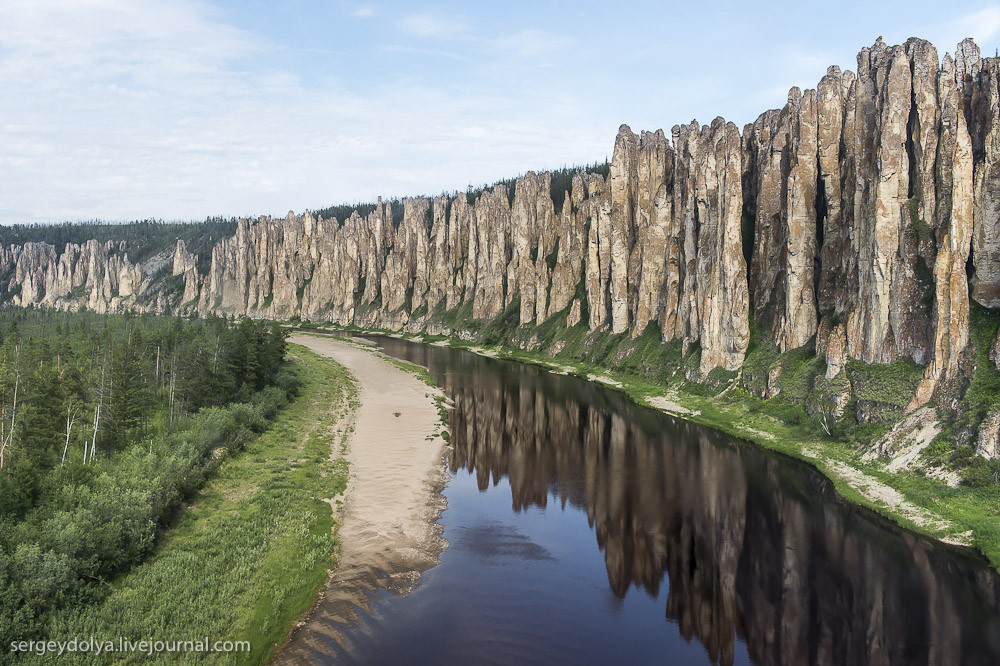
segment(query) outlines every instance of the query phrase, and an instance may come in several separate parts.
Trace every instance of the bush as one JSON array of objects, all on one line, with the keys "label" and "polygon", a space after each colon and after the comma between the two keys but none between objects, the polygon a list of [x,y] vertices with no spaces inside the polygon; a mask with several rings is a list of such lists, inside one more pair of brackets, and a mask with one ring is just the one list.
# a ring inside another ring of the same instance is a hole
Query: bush
[{"label": "bush", "polygon": [[[253,400],[253,404],[259,419],[266,422],[272,419],[279,410],[287,404],[287,398],[288,392],[282,388],[277,386],[268,387],[257,393]],[[298,378],[292,375],[296,382]]]},{"label": "bush", "polygon": [[294,371],[286,368],[282,368],[276,373],[273,384],[289,397],[293,397],[297,395],[302,385],[302,381]]},{"label": "bush", "polygon": [[236,403],[223,407],[207,407],[181,423],[182,428],[148,443],[138,443],[120,454],[87,467],[75,463],[55,470],[44,478],[53,488],[51,497],[20,522],[5,524],[0,551],[0,641],[40,637],[49,612],[92,599],[102,591],[100,584],[142,562],[154,550],[159,532],[172,521],[182,503],[200,488],[217,463],[212,454],[218,447],[233,452],[243,449],[256,432],[262,432],[280,408],[287,402],[284,390],[270,386],[253,396],[252,403]]},{"label": "bush", "polygon": [[994,460],[990,461],[986,461],[981,458],[976,457],[969,466],[961,470],[962,483],[969,486],[979,488],[993,486],[1000,484],[1000,461]]},{"label": "bush", "polygon": [[851,359],[847,365],[847,370],[857,402],[858,421],[887,423],[899,418],[915,393],[917,385],[923,376],[923,367],[908,359],[902,359],[889,364],[869,363]]}]

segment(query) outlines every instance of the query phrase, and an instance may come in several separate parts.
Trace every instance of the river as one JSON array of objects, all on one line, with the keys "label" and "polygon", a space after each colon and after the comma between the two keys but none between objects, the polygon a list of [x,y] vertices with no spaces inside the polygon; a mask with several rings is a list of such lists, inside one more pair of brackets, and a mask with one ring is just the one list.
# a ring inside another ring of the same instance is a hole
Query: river
[{"label": "river", "polygon": [[382,590],[352,626],[336,628],[346,644],[327,638],[309,661],[376,664],[526,663],[919,664],[1000,664],[1000,579],[979,555],[918,536],[837,497],[829,481],[805,464],[634,404],[618,392],[579,379],[448,348],[382,337],[373,338],[387,354],[426,366],[455,405],[449,414],[450,453],[442,536],[450,543],[438,566],[424,573],[416,590],[402,597]]}]

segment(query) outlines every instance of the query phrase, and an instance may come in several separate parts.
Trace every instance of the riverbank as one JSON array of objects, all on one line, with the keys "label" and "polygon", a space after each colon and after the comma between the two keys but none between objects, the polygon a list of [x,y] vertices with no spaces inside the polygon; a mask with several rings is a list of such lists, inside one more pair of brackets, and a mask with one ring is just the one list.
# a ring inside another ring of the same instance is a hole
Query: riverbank
[{"label": "riverbank", "polygon": [[399,594],[412,590],[422,572],[438,563],[440,553],[447,547],[437,521],[445,506],[441,491],[447,478],[442,462],[446,438],[439,409],[443,396],[439,390],[427,384],[415,367],[405,367],[371,349],[347,341],[296,334],[290,341],[345,367],[357,381],[356,407],[345,424],[344,458],[351,469],[340,514],[338,560],[326,590],[307,619],[278,656],[275,663],[302,663],[325,651],[324,640],[339,640],[339,627],[357,618],[357,608],[367,608],[371,595],[381,587]]},{"label": "riverbank", "polygon": [[883,461],[864,459],[866,448],[860,444],[829,436],[805,425],[787,423],[769,413],[767,401],[750,399],[724,388],[696,393],[685,390],[681,380],[667,385],[647,380],[635,374],[613,370],[560,355],[555,357],[508,347],[437,336],[370,331],[375,334],[392,335],[416,341],[461,348],[491,357],[533,364],[561,374],[570,374],[601,383],[626,394],[637,403],[694,423],[721,431],[740,439],[806,462],[830,479],[840,496],[850,502],[868,508],[910,530],[957,546],[974,548],[986,557],[994,568],[1000,570],[1000,493],[996,489],[949,485],[941,480],[907,469],[891,470]]},{"label": "riverbank", "polygon": [[[347,483],[347,464],[340,456],[331,456],[331,445],[338,449],[345,433],[334,430],[335,424],[349,414],[355,394],[354,382],[343,366],[293,345],[289,351],[290,366],[302,383],[297,396],[279,412],[271,426],[240,453],[223,461],[214,477],[208,481],[165,535],[162,544],[147,562],[110,584],[112,591],[101,604],[85,614],[64,618],[61,640],[81,636],[112,639],[181,641],[186,640],[249,641],[250,651],[193,655],[210,663],[264,664],[286,640],[294,623],[307,612],[327,580],[335,547],[334,516],[330,501],[342,493]],[[84,661],[126,663],[176,660],[177,655],[132,653],[85,657]]]}]

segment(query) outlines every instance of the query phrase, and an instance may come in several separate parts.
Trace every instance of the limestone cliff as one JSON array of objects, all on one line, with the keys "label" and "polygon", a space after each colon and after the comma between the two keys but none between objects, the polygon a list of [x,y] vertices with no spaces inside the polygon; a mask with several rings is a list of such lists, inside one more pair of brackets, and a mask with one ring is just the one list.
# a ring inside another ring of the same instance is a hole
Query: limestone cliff
[{"label": "limestone cliff", "polygon": [[304,214],[240,221],[233,235],[216,242],[206,268],[179,241],[174,251],[135,263],[114,242],[64,246],[32,243],[0,249],[0,288],[6,301],[20,306],[217,313],[475,336],[464,322],[504,318],[519,326],[550,324],[636,337],[651,330],[700,354],[692,378],[705,378],[717,368],[740,372],[753,328],[782,352],[804,347],[828,354],[831,380],[850,358],[873,364],[909,359],[926,367],[910,409],[931,400],[947,407],[961,389],[962,357],[969,344],[970,295],[985,307],[1000,307],[1000,59],[982,57],[970,39],[942,58],[928,42],[915,38],[895,47],[879,41],[859,53],[855,73],[832,66],[813,89],[792,88],[783,109],[766,111],[741,131],[723,119],[637,134],[623,124],[615,140],[611,164],[555,180],[552,173],[531,173],[481,191],[374,204],[341,219]]}]

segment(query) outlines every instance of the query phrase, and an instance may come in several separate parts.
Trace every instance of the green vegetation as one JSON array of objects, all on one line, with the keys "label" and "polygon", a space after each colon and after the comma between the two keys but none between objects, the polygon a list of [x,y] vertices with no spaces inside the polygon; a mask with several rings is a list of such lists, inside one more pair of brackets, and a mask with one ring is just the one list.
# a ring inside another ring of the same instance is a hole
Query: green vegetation
[{"label": "green vegetation", "polygon": [[869,364],[856,360],[850,360],[846,366],[856,398],[858,410],[866,413],[868,422],[883,423],[890,423],[901,417],[904,409],[912,399],[918,384],[923,375],[923,368],[907,358],[888,364]]},{"label": "green vegetation", "polygon": [[[924,308],[929,311],[933,308],[935,296],[935,281],[933,273],[933,266],[928,265],[924,257],[920,256],[915,263],[916,283],[920,289],[920,301]],[[913,197],[908,200],[909,213],[911,225],[918,242],[924,246],[933,246],[936,240],[935,233],[933,227],[920,217],[919,212],[922,200],[918,197]]]},{"label": "green vegetation", "polygon": [[1000,405],[1000,370],[990,358],[990,349],[1000,326],[1000,311],[987,309],[971,299],[970,320],[970,338],[976,350],[974,369],[969,385],[964,394],[958,423],[958,427],[970,428],[977,427],[987,413]]},{"label": "green vegetation", "polygon": [[89,314],[7,311],[0,313],[0,641],[47,638],[59,630],[74,614],[94,607],[113,587],[112,580],[141,563],[155,548],[159,537],[226,455],[235,454],[266,427],[298,383],[283,367],[285,336],[280,328],[245,319],[237,323],[215,317],[194,321],[147,316],[106,317]]},{"label": "green vegetation", "polygon": [[501,185],[505,187],[508,199],[509,206],[513,204],[515,194],[516,178],[510,178],[497,181],[491,184],[485,184],[475,187],[470,184],[467,189],[466,193],[466,197],[468,205],[473,206],[481,195],[488,190],[492,191],[496,187]]},{"label": "green vegetation", "polygon": [[[362,217],[366,217],[370,214],[375,211],[377,207],[377,203],[357,203],[353,204],[344,204],[327,207],[313,212],[314,216],[318,218],[321,217],[328,219],[336,219],[341,227],[348,220],[355,211]],[[391,202],[395,206],[393,207],[402,205],[398,199]]]},{"label": "green vegetation", "polygon": [[422,381],[431,387],[435,387],[436,383],[434,379],[424,367],[398,359],[386,356],[386,360],[391,364],[404,371],[415,375]]},{"label": "green vegetation", "polygon": [[934,230],[928,223],[919,216],[919,212],[921,201],[920,197],[913,197],[908,200],[909,213],[911,224],[920,242],[933,243],[935,239]]},{"label": "green vegetation", "polygon": [[[607,178],[610,174],[610,163],[606,160],[580,166],[567,166],[551,171],[550,194],[557,214],[561,212],[565,196],[571,189],[573,175],[580,173],[597,173]],[[341,226],[356,211],[361,217],[365,217],[376,210],[377,204],[373,202],[332,205],[312,212],[316,217],[335,218]],[[464,194],[469,205],[474,205],[482,194],[500,185],[505,186],[509,205],[513,205],[516,183],[519,177],[499,180],[492,183],[476,186],[469,184]],[[385,201],[391,206],[393,224],[398,227],[403,218],[403,201],[399,198]],[[461,196],[459,192],[441,194],[451,197]],[[452,203],[449,199],[446,217]]]},{"label": "green vegetation", "polygon": [[550,194],[557,214],[561,213],[565,197],[571,190],[573,176],[578,173],[592,173],[601,175],[608,179],[610,175],[610,163],[606,160],[602,162],[596,162],[578,167],[565,167],[551,171]]},{"label": "green vegetation", "polygon": [[[346,369],[299,346],[293,346],[295,376],[301,384],[298,398],[279,413],[273,425],[239,455],[229,458],[198,494],[150,560],[112,583],[102,601],[77,612],[62,613],[57,624],[62,638],[74,635],[195,638],[206,635],[214,640],[248,640],[251,644],[250,654],[213,655],[219,663],[265,663],[286,640],[294,623],[308,611],[327,578],[335,545],[331,504],[347,486],[347,462],[341,458],[331,459],[331,433],[338,419],[352,406],[357,392]],[[344,432],[335,440],[343,443]]]}]

